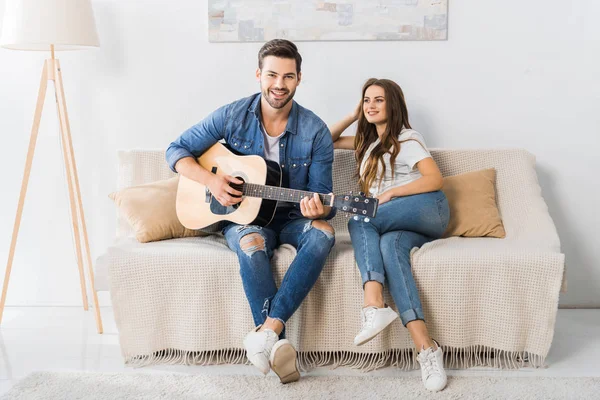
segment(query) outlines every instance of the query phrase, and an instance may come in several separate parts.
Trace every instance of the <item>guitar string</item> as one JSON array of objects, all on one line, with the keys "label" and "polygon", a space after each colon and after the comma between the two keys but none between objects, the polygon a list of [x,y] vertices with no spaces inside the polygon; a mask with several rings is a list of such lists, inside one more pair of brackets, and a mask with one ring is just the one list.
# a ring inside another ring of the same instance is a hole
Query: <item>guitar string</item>
[{"label": "guitar string", "polygon": [[[232,187],[237,190],[242,192],[251,197],[256,197],[269,200],[290,201],[299,203],[305,196],[312,197],[314,192],[302,191],[299,190],[274,186],[255,184],[245,182],[242,184],[231,184]],[[318,194],[322,203],[328,206],[336,206],[332,202],[332,195],[326,195]],[[346,208],[342,211],[356,213],[356,209],[351,211]],[[362,214],[366,214],[366,210],[361,210]]]},{"label": "guitar string", "polygon": [[[253,184],[249,183],[245,183],[241,185],[232,185],[235,189],[243,192],[252,197],[258,197],[273,200],[300,202],[303,197],[312,197],[314,192],[303,191],[287,188],[283,188],[274,186]],[[318,194],[320,199],[323,204],[329,205],[332,200],[332,196],[328,195]]]}]

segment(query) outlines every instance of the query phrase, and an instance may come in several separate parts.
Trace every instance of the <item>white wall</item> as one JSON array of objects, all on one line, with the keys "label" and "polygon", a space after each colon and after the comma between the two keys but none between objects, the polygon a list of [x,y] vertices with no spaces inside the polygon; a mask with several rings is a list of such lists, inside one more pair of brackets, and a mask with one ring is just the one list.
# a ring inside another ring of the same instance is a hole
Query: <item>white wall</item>
[{"label": "white wall", "polygon": [[[413,126],[424,134],[430,147],[524,147],[537,156],[539,177],[550,212],[558,228],[567,259],[569,291],[560,298],[562,306],[600,306],[599,194],[596,167],[591,158],[599,151],[600,105],[600,6],[596,0],[548,1],[487,0],[450,1],[449,40],[436,42],[298,42],[304,61],[304,78],[296,99],[331,123],[348,112],[357,103],[362,83],[370,76],[386,77],[399,81],[407,97]],[[102,48],[82,52],[60,53],[72,130],[94,260],[113,239],[115,207],[106,196],[114,187],[117,148],[165,148],[177,135],[222,104],[255,92],[258,87],[253,77],[259,44],[211,44],[207,42],[207,1],[94,0],[94,6]],[[9,291],[7,305],[79,305],[81,301],[69,223],[68,200],[61,167],[54,102],[48,96]],[[0,274],[6,263],[42,63],[47,54],[0,50],[0,121],[2,188],[0,199]],[[102,302],[108,304],[108,296],[102,295]],[[0,14],[4,8],[4,0],[0,0]]]}]

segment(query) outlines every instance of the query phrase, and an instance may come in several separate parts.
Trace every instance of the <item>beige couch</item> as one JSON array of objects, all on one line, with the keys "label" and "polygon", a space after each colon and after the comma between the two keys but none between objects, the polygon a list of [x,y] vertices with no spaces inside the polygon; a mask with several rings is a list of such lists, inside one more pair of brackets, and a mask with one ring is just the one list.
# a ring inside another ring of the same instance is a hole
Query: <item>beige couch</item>
[{"label": "beige couch", "polygon": [[[480,365],[508,368],[543,365],[551,345],[564,267],[564,259],[555,227],[542,197],[535,170],[535,158],[527,151],[516,149],[490,150],[460,150],[432,149],[432,154],[445,176],[494,167],[497,171],[497,200],[507,235],[505,239],[455,237],[434,241],[411,253],[414,274],[431,334],[445,347],[447,368],[462,368]],[[158,363],[207,364],[246,362],[241,339],[253,326],[250,310],[243,291],[237,258],[220,235],[170,240],[141,244],[131,237],[129,227],[119,218],[117,240],[98,260],[96,271],[97,289],[110,291],[125,364],[139,366]],[[303,304],[288,322],[287,335],[299,351],[299,362],[304,370],[323,365],[350,366],[368,370],[391,364],[404,369],[417,368],[413,346],[407,331],[399,321],[365,346],[356,347],[351,343],[360,326],[359,313],[362,302],[362,290],[344,217],[340,215],[332,221],[336,230],[336,242],[321,276]],[[174,175],[165,164],[163,151],[120,151],[118,189],[168,178]],[[336,150],[334,170],[334,191],[341,194],[356,189],[353,176],[355,165],[352,151]],[[295,254],[294,248],[286,245],[277,250],[272,262],[278,283]]]}]

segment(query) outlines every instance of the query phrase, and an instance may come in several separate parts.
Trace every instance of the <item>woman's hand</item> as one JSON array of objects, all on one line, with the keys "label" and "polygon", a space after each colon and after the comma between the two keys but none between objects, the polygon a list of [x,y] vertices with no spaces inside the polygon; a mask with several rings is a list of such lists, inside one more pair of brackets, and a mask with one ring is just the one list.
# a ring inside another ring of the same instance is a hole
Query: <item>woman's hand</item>
[{"label": "woman's hand", "polygon": [[381,205],[389,201],[394,197],[390,190],[386,191],[375,197],[379,200],[379,205]]}]

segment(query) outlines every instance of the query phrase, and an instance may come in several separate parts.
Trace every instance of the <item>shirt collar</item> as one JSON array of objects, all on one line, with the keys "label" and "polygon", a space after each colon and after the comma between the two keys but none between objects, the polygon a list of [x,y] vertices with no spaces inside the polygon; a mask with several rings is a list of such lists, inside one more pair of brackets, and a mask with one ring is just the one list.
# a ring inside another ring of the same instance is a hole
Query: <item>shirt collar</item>
[{"label": "shirt collar", "polygon": [[[292,107],[289,115],[288,120],[285,131],[293,134],[297,134],[298,120],[299,105],[292,99]],[[262,121],[261,116],[260,103],[262,95],[259,93],[252,102],[249,107],[248,111],[254,114],[256,118],[260,121]]]}]

